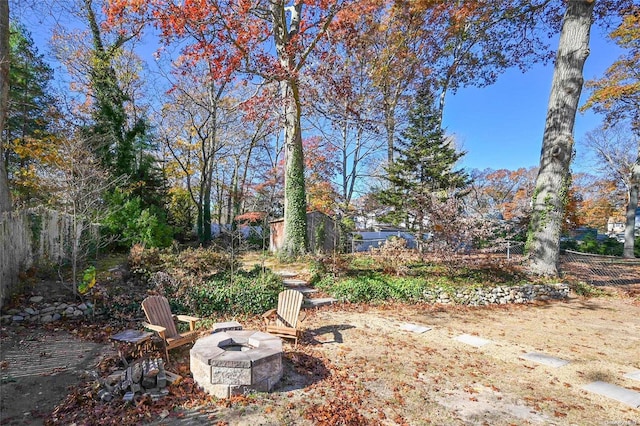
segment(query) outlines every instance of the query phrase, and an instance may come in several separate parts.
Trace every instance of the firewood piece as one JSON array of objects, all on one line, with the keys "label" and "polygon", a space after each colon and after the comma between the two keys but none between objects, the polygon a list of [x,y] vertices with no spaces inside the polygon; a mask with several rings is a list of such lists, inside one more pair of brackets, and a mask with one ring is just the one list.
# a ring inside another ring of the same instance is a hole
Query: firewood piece
[{"label": "firewood piece", "polygon": [[141,363],[135,363],[132,368],[132,376],[131,378],[134,383],[140,383],[142,376],[143,372],[142,368]]},{"label": "firewood piece", "polygon": [[144,364],[143,365],[143,376],[146,377],[155,377],[160,371],[157,359],[152,359],[154,360],[145,360]]},{"label": "firewood piece", "polygon": [[179,383],[182,379],[182,377],[180,375],[173,373],[169,371],[165,371],[166,379],[167,383],[170,384],[175,384]]}]

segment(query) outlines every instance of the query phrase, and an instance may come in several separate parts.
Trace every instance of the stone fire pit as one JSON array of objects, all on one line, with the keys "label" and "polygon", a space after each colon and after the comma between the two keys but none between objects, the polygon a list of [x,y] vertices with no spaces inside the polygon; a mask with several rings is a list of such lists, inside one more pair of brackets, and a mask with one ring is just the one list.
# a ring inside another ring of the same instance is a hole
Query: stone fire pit
[{"label": "stone fire pit", "polygon": [[251,330],[237,330],[218,332],[197,340],[190,351],[190,366],[195,382],[208,393],[219,398],[226,398],[230,396],[253,391],[270,391],[273,387],[282,377],[282,342],[278,337],[262,332]]}]

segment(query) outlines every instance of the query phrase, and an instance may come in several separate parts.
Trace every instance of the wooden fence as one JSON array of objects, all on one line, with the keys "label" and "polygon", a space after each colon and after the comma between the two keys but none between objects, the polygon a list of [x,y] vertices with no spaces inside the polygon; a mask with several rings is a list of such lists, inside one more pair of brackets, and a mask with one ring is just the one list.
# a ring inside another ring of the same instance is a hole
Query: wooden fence
[{"label": "wooden fence", "polygon": [[72,221],[70,216],[56,211],[43,208],[35,208],[0,214],[0,307],[2,307],[6,298],[15,290],[19,282],[19,275],[33,266],[37,266],[41,262],[60,264],[69,258],[69,250],[71,238],[71,229]]}]

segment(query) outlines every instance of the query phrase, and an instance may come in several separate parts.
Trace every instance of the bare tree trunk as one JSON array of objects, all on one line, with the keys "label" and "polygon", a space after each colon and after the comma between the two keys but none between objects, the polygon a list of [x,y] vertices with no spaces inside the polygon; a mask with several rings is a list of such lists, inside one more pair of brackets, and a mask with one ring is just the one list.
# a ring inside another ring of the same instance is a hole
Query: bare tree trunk
[{"label": "bare tree trunk", "polygon": [[635,216],[638,203],[638,198],[639,188],[637,184],[631,187],[629,191],[629,201],[626,210],[625,237],[623,252],[623,258],[634,258],[635,234]]},{"label": "bare tree trunk", "polygon": [[533,197],[533,208],[527,244],[529,252],[529,270],[537,275],[558,276],[559,247],[560,236],[569,183],[569,170],[574,146],[573,131],[578,104],[583,84],[583,66],[589,54],[589,38],[595,0],[569,0],[564,18],[556,60],[543,140],[539,172]]},{"label": "bare tree trunk", "polygon": [[635,162],[632,167],[630,181],[628,196],[628,202],[626,212],[625,235],[625,239],[623,251],[623,257],[628,258],[634,258],[636,216],[635,216],[638,206],[640,187],[640,140],[638,146],[638,154]]},{"label": "bare tree trunk", "polygon": [[385,126],[387,141],[387,166],[391,165],[394,161],[395,141],[395,100],[392,105],[391,102],[384,102],[384,108]]},{"label": "bare tree trunk", "polygon": [[[0,132],[4,130],[5,120],[7,111],[9,80],[9,16],[9,9],[8,0],[0,0]],[[12,210],[11,198],[8,183],[8,177],[6,168],[4,146],[2,138],[0,138],[0,213]]]}]

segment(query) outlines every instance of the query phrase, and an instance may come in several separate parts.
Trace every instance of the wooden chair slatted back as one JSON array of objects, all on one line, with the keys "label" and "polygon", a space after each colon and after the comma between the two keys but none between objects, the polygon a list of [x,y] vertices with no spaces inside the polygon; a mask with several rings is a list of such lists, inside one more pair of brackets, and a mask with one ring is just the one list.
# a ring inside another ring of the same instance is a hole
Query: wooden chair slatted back
[{"label": "wooden chair slatted back", "polygon": [[296,290],[285,290],[279,294],[277,311],[276,326],[285,327],[296,328],[303,299],[303,294]]},{"label": "wooden chair slatted back", "polygon": [[177,330],[170,308],[168,300],[162,296],[148,296],[142,303],[142,307],[149,322],[154,325],[158,325],[166,328],[166,338],[175,338],[180,336]]}]

